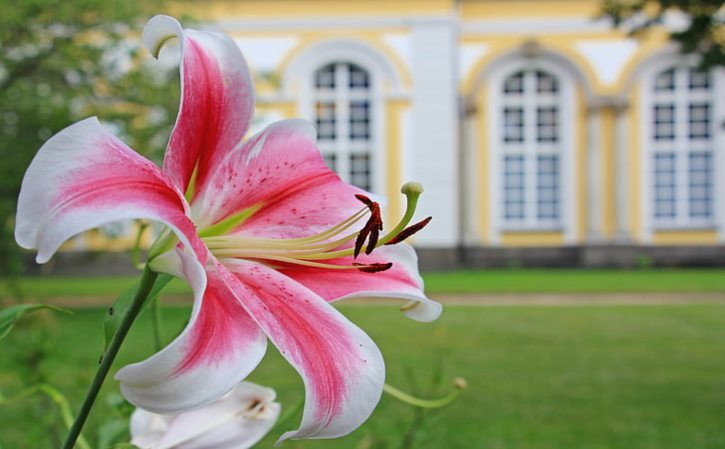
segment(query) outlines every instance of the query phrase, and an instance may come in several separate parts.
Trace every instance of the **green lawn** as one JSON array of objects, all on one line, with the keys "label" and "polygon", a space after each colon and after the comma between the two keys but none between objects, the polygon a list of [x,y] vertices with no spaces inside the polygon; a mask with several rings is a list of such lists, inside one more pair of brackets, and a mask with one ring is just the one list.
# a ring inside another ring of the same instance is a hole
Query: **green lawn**
[{"label": "green lawn", "polygon": [[[430,293],[495,293],[538,292],[544,293],[559,292],[725,292],[725,269],[639,270],[545,270],[513,269],[509,270],[493,270],[463,271],[444,273],[425,273],[426,290]],[[20,278],[15,285],[23,295],[32,298],[95,296],[114,296],[134,283],[134,278],[122,277],[74,278],[48,277]],[[173,294],[185,294],[190,291],[182,281],[174,281],[164,291]],[[0,282],[0,298],[11,296],[11,290],[6,282]]]},{"label": "green lawn", "polygon": [[427,291],[453,293],[497,292],[501,293],[532,292],[545,293],[568,292],[725,292],[725,269],[678,269],[616,270],[555,269],[548,270],[511,269],[509,270],[487,270],[424,274]]},{"label": "green lawn", "polygon": [[[725,448],[725,304],[691,304],[687,305],[565,307],[481,307],[449,306],[440,320],[426,325],[407,320],[394,307],[349,305],[340,309],[374,337],[387,359],[388,382],[403,389],[440,394],[448,387],[431,388],[438,378],[465,377],[470,385],[463,396],[448,408],[429,413],[413,433],[411,445],[401,445],[415,418],[411,408],[385,396],[368,423],[346,438],[329,441],[286,442],[282,447],[292,449],[395,449],[407,447],[419,449],[631,449]],[[5,340],[0,341],[0,391],[8,396],[33,380],[44,380],[66,392],[76,407],[101,354],[100,309],[83,309],[72,316],[44,314],[21,323]],[[7,448],[56,448],[62,435],[54,410],[41,400],[29,400],[0,407],[0,446]],[[284,407],[290,407],[302,399],[301,381],[273,349],[252,379],[275,388]],[[138,360],[151,352],[152,339],[148,316],[140,318],[120,356],[120,364]],[[166,309],[166,331],[178,330],[188,315],[187,308]],[[92,430],[110,409],[103,403],[91,419]],[[103,394],[118,391],[115,382],[110,381]],[[271,448],[276,435],[268,437],[260,447]]]}]

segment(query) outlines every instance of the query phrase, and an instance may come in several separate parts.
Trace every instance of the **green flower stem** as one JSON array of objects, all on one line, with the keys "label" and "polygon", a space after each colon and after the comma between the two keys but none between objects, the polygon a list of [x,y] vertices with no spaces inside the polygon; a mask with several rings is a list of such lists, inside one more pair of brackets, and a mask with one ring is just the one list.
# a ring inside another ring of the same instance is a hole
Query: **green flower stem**
[{"label": "green flower stem", "polygon": [[140,260],[140,248],[141,240],[145,231],[149,225],[145,222],[140,222],[137,234],[135,239],[134,246],[132,252],[132,263],[134,267],[138,267],[142,266]]},{"label": "green flower stem", "polygon": [[447,395],[441,398],[432,400],[428,399],[423,399],[413,396],[398,389],[386,383],[383,388],[384,392],[405,403],[422,408],[437,408],[445,406],[453,402],[460,394],[462,388],[457,386]]},{"label": "green flower stem", "polygon": [[163,346],[163,330],[162,323],[163,325],[161,303],[159,297],[156,297],[151,305],[151,312],[153,325],[154,339],[155,349],[157,352],[161,350]]},{"label": "green flower stem", "polygon": [[151,271],[146,265],[143,272],[138,288],[131,305],[124,317],[117,331],[114,335],[103,357],[93,380],[87,392],[80,410],[61,449],[70,449],[74,447],[104,381],[131,326],[141,310],[159,274]]}]

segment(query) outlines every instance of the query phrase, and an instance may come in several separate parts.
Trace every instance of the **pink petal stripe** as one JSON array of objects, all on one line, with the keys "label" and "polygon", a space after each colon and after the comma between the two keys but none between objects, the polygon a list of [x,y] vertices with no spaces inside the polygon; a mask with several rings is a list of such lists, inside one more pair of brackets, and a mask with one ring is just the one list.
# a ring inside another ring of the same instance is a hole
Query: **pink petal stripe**
[{"label": "pink petal stripe", "polygon": [[243,342],[252,341],[259,337],[259,329],[227,287],[216,276],[209,278],[203,301],[203,305],[200,309],[183,349],[184,355],[176,369],[176,373],[183,374],[201,366],[205,366],[211,369],[218,365],[224,364],[234,356],[235,351]]},{"label": "pink petal stripe", "polygon": [[65,240],[83,231],[117,220],[141,218],[159,221],[171,227],[185,244],[193,248],[202,264],[207,258],[207,250],[197,236],[195,227],[185,213],[188,206],[179,192],[154,164],[140,156],[111,134],[94,118],[89,118],[67,127],[47,141],[34,158],[24,177],[19,198],[15,232],[18,243],[25,248],[38,248],[38,263],[46,262]]},{"label": "pink petal stripe", "polygon": [[175,128],[172,132],[162,168],[182,191],[186,191],[193,172],[196,167],[196,186],[204,186],[209,174],[224,156],[241,141],[250,123],[254,108],[254,95],[252,78],[246,63],[237,45],[227,36],[218,33],[183,30],[177,20],[167,16],[156,16],[149,21],[144,31],[144,43],[155,56],[160,47],[166,40],[175,35],[181,40],[182,59],[180,64],[181,80],[181,102]]},{"label": "pink petal stripe", "polygon": [[326,165],[315,143],[315,131],[311,124],[303,120],[295,119],[281,121],[271,125],[251,138],[242,146],[227,155],[204,187],[200,187],[199,194],[192,204],[192,215],[199,223],[211,224],[248,207],[263,202],[264,208],[243,226],[246,230],[258,223],[261,232],[277,237],[277,230],[286,235],[310,232],[308,228],[328,227],[363,207],[354,197],[360,190],[344,183]]},{"label": "pink petal stripe", "polygon": [[279,271],[295,280],[316,293],[328,301],[334,301],[355,298],[384,298],[419,302],[417,306],[405,311],[406,315],[416,320],[426,322],[436,320],[443,310],[440,304],[427,298],[423,292],[423,281],[418,272],[417,257],[413,248],[405,243],[376,248],[371,255],[361,254],[356,260],[351,257],[329,260],[324,262],[340,265],[349,265],[353,262],[369,264],[393,262],[393,266],[388,270],[375,273],[367,273],[355,270],[335,270],[289,265]]},{"label": "pink petal stripe", "polygon": [[232,278],[240,281],[237,291],[243,305],[284,356],[302,376],[306,387],[307,395],[301,427],[297,431],[288,432],[280,439],[295,438],[334,438],[351,432],[367,419],[380,398],[384,381],[384,364],[379,350],[367,335],[321,298],[301,285],[272,269],[261,264],[235,259],[228,259],[222,261],[233,274]]},{"label": "pink petal stripe", "polygon": [[[123,395],[136,406],[158,413],[180,413],[218,399],[247,376],[261,360],[266,350],[266,339],[261,330],[244,309],[216,268],[208,269],[206,273],[197,266],[194,256],[183,250],[178,249],[152,261],[152,268],[173,274],[181,274],[191,285],[195,295],[195,303],[189,323],[182,333],[169,345],[145,361],[124,367],[114,376],[120,381]],[[209,262],[214,267],[219,263],[213,260]]]}]

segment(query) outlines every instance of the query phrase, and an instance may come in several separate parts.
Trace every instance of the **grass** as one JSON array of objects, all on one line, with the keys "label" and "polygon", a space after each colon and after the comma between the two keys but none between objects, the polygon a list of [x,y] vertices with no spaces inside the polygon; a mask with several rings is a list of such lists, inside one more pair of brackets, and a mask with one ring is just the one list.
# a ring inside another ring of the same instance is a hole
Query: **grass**
[{"label": "grass", "polygon": [[[516,269],[512,270],[486,270],[439,273],[427,273],[423,275],[428,293],[523,293],[538,292],[542,293],[575,292],[591,293],[596,292],[725,292],[725,269],[691,269],[669,270],[662,269],[640,270],[542,270]],[[23,295],[32,298],[106,296],[115,296],[133,284],[136,279],[127,277],[65,278],[58,277],[18,278],[15,286]],[[182,281],[174,281],[166,288],[166,292],[172,294],[188,294],[190,290]],[[12,296],[13,292],[7,283],[0,283],[0,298]]]},{"label": "grass", "polygon": [[610,270],[560,269],[550,270],[512,269],[510,270],[494,270],[462,271],[446,273],[429,273],[424,275],[427,291],[432,292],[461,293],[530,293],[534,292],[543,293],[578,292],[592,293],[601,292],[725,292],[725,269],[658,269],[636,270]]},{"label": "grass", "polygon": [[[401,448],[432,449],[614,449],[725,448],[725,304],[691,304],[646,306],[532,307],[478,307],[450,306],[436,323],[422,324],[406,319],[392,307],[348,305],[340,309],[373,337],[386,357],[388,382],[400,388],[432,396],[444,394],[453,375],[466,377],[470,386],[459,400],[447,408],[428,413],[417,426],[413,409],[385,396],[369,422],[346,438],[328,441],[286,442],[283,449],[397,449]],[[103,310],[82,308],[73,316],[43,314],[20,324],[0,345],[0,392],[8,396],[34,381],[47,381],[66,393],[76,408],[96,365],[102,344],[100,326]],[[35,399],[0,407],[0,444],[4,447],[57,447],[62,434],[56,413],[45,402]],[[294,406],[303,396],[300,379],[273,349],[252,377],[255,381],[275,388],[284,407]],[[135,326],[120,356],[120,364],[139,360],[153,352],[149,317],[143,316]],[[166,308],[166,330],[179,329],[188,315],[188,308]],[[110,413],[110,407],[103,402],[92,417],[89,436]],[[104,396],[118,390],[113,380],[104,387]],[[277,434],[266,438],[260,448],[271,448]],[[407,434],[411,438],[407,447],[403,442]]]}]

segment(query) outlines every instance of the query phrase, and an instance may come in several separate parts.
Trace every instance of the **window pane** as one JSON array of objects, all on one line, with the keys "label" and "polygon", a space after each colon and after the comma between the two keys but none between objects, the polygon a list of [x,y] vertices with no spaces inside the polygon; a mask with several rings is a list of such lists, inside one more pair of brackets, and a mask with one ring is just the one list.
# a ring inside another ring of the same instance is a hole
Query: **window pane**
[{"label": "window pane", "polygon": [[355,65],[349,64],[349,87],[353,89],[367,89],[369,86],[369,79],[368,72],[361,68]]},{"label": "window pane", "polygon": [[676,206],[676,158],[675,153],[660,153],[654,155],[654,214],[656,219],[674,219],[677,213]]},{"label": "window pane", "polygon": [[315,81],[315,87],[319,89],[331,89],[335,88],[335,64],[330,64],[320,69],[316,72]]},{"label": "window pane", "polygon": [[709,103],[691,103],[689,106],[688,120],[689,128],[689,139],[706,139],[710,137],[710,110]]},{"label": "window pane", "polygon": [[540,155],[537,159],[537,216],[539,220],[558,220],[560,215],[559,186],[560,175],[559,164],[559,157],[556,155]]},{"label": "window pane", "polygon": [[504,206],[504,219],[508,221],[523,221],[525,217],[525,190],[524,167],[524,155],[508,155],[504,157],[503,198]]},{"label": "window pane", "polygon": [[675,104],[656,104],[653,109],[654,131],[654,139],[659,141],[664,140],[673,140],[675,137]]},{"label": "window pane", "polygon": [[504,134],[503,132],[504,142],[524,142],[524,112],[523,107],[507,107],[503,109]]},{"label": "window pane", "polygon": [[542,142],[557,142],[559,133],[558,128],[558,107],[537,107],[537,141]]},{"label": "window pane", "polygon": [[350,126],[349,133],[350,139],[357,140],[366,140],[370,138],[370,105],[368,101],[352,101],[350,104],[350,120],[349,122]]},{"label": "window pane", "polygon": [[518,72],[508,77],[504,82],[503,89],[503,94],[522,94],[524,91],[524,72]]},{"label": "window pane", "polygon": [[364,190],[370,190],[371,183],[370,164],[370,154],[365,153],[350,154],[350,183]]},{"label": "window pane", "polygon": [[315,109],[315,122],[318,133],[318,138],[321,140],[335,140],[336,136],[336,130],[335,103],[331,102],[317,102]]},{"label": "window pane", "polygon": [[675,87],[675,69],[673,68],[662,72],[656,76],[655,81],[654,90],[657,92],[674,91]]},{"label": "window pane", "polygon": [[712,208],[712,191],[713,187],[712,172],[712,156],[711,152],[690,152],[689,157],[689,216],[692,218],[699,218],[704,219],[711,218],[713,213]]},{"label": "window pane", "polygon": [[537,93],[554,94],[558,92],[558,84],[557,79],[550,75],[544,72],[538,71],[536,73],[536,87]]},{"label": "window pane", "polygon": [[709,72],[698,71],[698,70],[693,68],[689,70],[688,77],[688,86],[690,90],[694,90],[707,89],[710,87],[710,76]]}]

